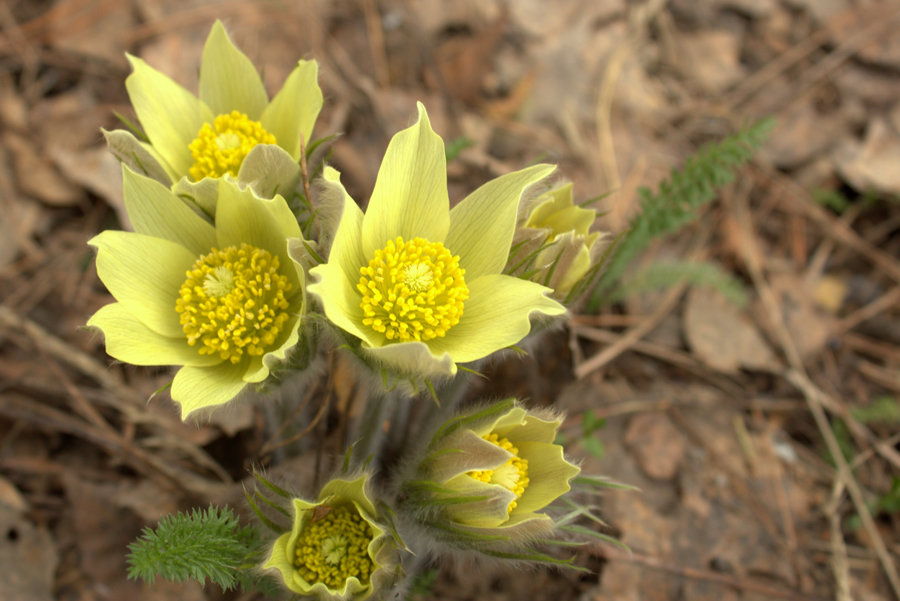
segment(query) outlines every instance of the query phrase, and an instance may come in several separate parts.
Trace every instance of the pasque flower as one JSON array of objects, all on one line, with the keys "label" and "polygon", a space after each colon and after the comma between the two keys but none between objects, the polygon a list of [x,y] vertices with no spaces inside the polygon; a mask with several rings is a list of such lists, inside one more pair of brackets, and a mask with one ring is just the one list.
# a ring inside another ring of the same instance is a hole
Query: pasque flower
[{"label": "pasque flower", "polygon": [[579,468],[565,459],[563,447],[554,442],[562,420],[559,415],[546,411],[526,410],[513,399],[504,401],[456,416],[439,429],[428,446],[414,476],[404,484],[411,513],[419,515],[421,521],[441,538],[464,547],[480,541],[484,537],[494,536],[510,545],[528,544],[537,534],[544,534],[553,529],[553,521],[543,510],[556,499],[570,490],[570,480],[580,472]]},{"label": "pasque flower", "polygon": [[365,491],[366,475],[353,480],[333,479],[324,486],[316,503],[297,498],[292,501],[294,511],[292,529],[282,535],[275,541],[269,557],[262,567],[278,571],[284,585],[293,592],[303,595],[314,595],[324,599],[334,598],[363,600],[380,588],[381,580],[389,576],[387,566],[392,556],[385,531],[376,521],[376,510]]},{"label": "pasque flower", "polygon": [[277,165],[295,163],[300,156],[303,143],[308,143],[323,100],[322,93],[317,83],[317,62],[300,60],[279,91],[270,101],[259,74],[249,59],[230,40],[221,22],[215,21],[204,47],[199,77],[199,96],[193,94],[137,57],[128,55],[133,71],[126,80],[127,92],[150,144],[142,144],[125,131],[108,132],[107,136],[114,154],[134,169],[172,185],[185,177],[194,182],[226,175],[239,176],[243,161],[258,144],[270,146],[267,162]]},{"label": "pasque flower", "polygon": [[566,309],[545,295],[551,290],[534,283],[503,274],[514,231],[518,205],[523,189],[547,176],[554,168],[548,165],[537,165],[502,176],[483,185],[450,210],[447,190],[445,149],[441,138],[432,130],[424,107],[420,103],[418,122],[394,136],[386,152],[365,215],[342,189],[336,170],[325,170],[326,183],[344,197],[344,208],[327,263],[310,270],[316,281],[308,290],[319,298],[329,320],[361,341],[362,354],[389,370],[411,376],[454,375],[459,363],[472,362],[519,341],[530,332],[530,315],[561,315]]},{"label": "pasque flower", "polygon": [[514,236],[513,249],[508,263],[510,272],[552,288],[554,298],[565,299],[569,293],[590,270],[598,250],[603,246],[596,243],[606,235],[601,232],[590,232],[597,215],[595,210],[575,205],[573,201],[573,185],[569,183],[538,196],[528,207]]},{"label": "pasque flower", "polygon": [[105,230],[88,242],[97,249],[97,273],[116,300],[93,315],[87,324],[104,332],[107,352],[118,360],[139,365],[180,365],[171,387],[172,398],[181,404],[182,418],[201,408],[223,404],[236,396],[248,384],[261,382],[297,341],[300,323],[305,309],[305,273],[288,255],[288,241],[302,238],[301,230],[282,196],[262,200],[249,188],[241,189],[228,177],[219,180],[214,225],[192,210],[163,185],[123,167],[125,206],[135,232]]}]

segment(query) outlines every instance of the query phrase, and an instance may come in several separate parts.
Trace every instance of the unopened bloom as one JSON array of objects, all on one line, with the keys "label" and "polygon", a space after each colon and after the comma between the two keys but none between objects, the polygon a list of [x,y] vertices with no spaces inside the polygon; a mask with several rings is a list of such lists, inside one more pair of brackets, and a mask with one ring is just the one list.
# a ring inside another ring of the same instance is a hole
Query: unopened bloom
[{"label": "unopened bloom", "polygon": [[549,504],[570,490],[570,482],[581,470],[565,459],[562,446],[554,442],[562,420],[560,416],[544,411],[526,410],[511,399],[455,417],[442,426],[431,441],[414,477],[403,485],[408,495],[411,514],[419,510],[423,524],[440,538],[462,547],[473,546],[477,550],[479,540],[494,536],[510,545],[528,544],[537,534],[545,534],[553,529],[553,521],[544,511]]},{"label": "unopened bloom", "polygon": [[564,300],[569,293],[590,270],[601,245],[596,243],[606,234],[589,231],[596,218],[596,210],[574,205],[572,187],[570,183],[540,195],[525,213],[523,221],[517,229],[508,265],[512,273],[553,288],[553,297]]},{"label": "unopened bloom", "polygon": [[193,182],[229,175],[239,177],[244,160],[257,145],[271,146],[266,162],[296,166],[304,144],[308,144],[323,101],[322,93],[317,83],[317,62],[300,60],[288,77],[280,91],[270,101],[259,74],[251,62],[230,40],[221,22],[215,21],[204,47],[199,77],[199,95],[196,96],[139,58],[128,55],[133,71],[126,80],[126,87],[134,109],[150,144],[141,144],[127,132],[117,131],[108,139],[113,153],[131,167],[171,185],[186,177]]},{"label": "unopened bloom", "polygon": [[419,103],[419,118],[415,125],[394,135],[388,147],[365,215],[343,190],[336,170],[325,171],[326,182],[344,197],[344,209],[327,262],[309,271],[317,279],[308,289],[320,299],[329,320],[361,341],[362,353],[383,367],[410,376],[454,375],[459,363],[475,361],[522,340],[530,331],[530,315],[561,315],[566,309],[547,296],[548,288],[503,274],[513,236],[519,200],[525,188],[549,175],[553,166],[537,165],[499,177],[477,189],[450,211],[446,179],[446,162],[443,142],[431,127],[424,107]]},{"label": "unopened bloom", "polygon": [[384,529],[376,521],[376,510],[365,491],[366,476],[362,476],[354,480],[333,479],[324,486],[316,503],[297,498],[292,501],[294,513],[291,531],[283,533],[275,542],[269,557],[263,567],[280,572],[282,582],[290,591],[303,595],[315,595],[322,599],[336,598],[361,600],[370,596],[388,575],[386,565],[392,555]]},{"label": "unopened bloom", "polygon": [[181,404],[182,418],[199,409],[229,402],[248,384],[261,382],[297,342],[301,317],[305,310],[305,273],[288,255],[288,240],[303,238],[299,226],[283,198],[260,199],[249,188],[241,189],[229,178],[219,180],[214,225],[189,208],[166,187],[125,167],[123,171],[125,206],[135,232],[105,230],[88,242],[97,249],[97,274],[117,301],[101,308],[87,323],[104,332],[107,352],[118,360],[138,365],[180,365],[171,387],[171,397]]}]

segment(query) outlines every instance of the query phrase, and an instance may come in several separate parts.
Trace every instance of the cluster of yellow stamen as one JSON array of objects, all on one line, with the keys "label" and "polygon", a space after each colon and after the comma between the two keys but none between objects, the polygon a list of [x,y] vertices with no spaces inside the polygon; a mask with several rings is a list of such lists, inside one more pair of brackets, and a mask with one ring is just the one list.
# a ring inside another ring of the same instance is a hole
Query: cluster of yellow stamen
[{"label": "cluster of yellow stamen", "polygon": [[180,289],[176,305],[183,331],[190,346],[200,343],[198,351],[201,355],[218,354],[221,359],[238,363],[246,353],[252,356],[260,356],[273,345],[290,315],[287,311],[290,304],[285,296],[292,290],[287,277],[279,272],[279,259],[266,250],[243,243],[240,247],[230,246],[222,250],[214,249],[200,257],[186,274],[186,278]]},{"label": "cluster of yellow stamen", "polygon": [[[300,576],[310,584],[321,582],[334,591],[341,589],[348,578],[355,577],[363,584],[368,583],[374,564],[368,552],[368,545],[375,533],[369,523],[364,520],[355,506],[349,504],[335,507],[316,507],[297,540],[294,562]],[[323,510],[328,511],[324,516],[318,517]]]},{"label": "cluster of yellow stamen", "polygon": [[464,279],[465,270],[459,266],[459,256],[453,256],[443,244],[416,238],[405,242],[399,235],[395,240],[390,240],[382,250],[376,250],[368,265],[361,268],[357,289],[362,295],[360,306],[364,313],[363,324],[384,335],[387,340],[401,342],[413,340],[424,341],[445,336],[447,331],[458,323],[463,312],[464,301],[468,299],[469,292]]},{"label": "cluster of yellow stamen", "polygon": [[201,127],[195,139],[189,146],[194,162],[189,171],[192,180],[198,181],[205,177],[220,177],[227,173],[236,176],[243,161],[252,148],[259,144],[277,144],[275,136],[264,129],[260,122],[251,120],[246,114],[236,111],[230,113],[218,115],[212,124],[206,123]]},{"label": "cluster of yellow stamen", "polygon": [[491,433],[482,437],[488,441],[511,453],[512,457],[503,465],[492,470],[480,470],[468,472],[469,476],[483,482],[497,484],[514,493],[516,497],[506,509],[509,514],[517,505],[517,501],[522,495],[529,484],[528,469],[528,460],[519,456],[519,451],[506,437],[500,437],[495,433]]}]

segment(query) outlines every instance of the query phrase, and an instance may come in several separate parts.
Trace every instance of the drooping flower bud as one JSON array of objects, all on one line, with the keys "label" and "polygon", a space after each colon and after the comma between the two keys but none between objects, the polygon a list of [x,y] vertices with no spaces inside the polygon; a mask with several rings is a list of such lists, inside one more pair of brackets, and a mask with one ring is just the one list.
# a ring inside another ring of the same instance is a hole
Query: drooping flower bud
[{"label": "drooping flower bud", "polygon": [[573,203],[572,183],[565,185],[542,194],[521,213],[507,267],[507,273],[551,287],[555,298],[565,299],[582,278],[588,274],[605,244],[597,243],[608,235],[602,232],[589,232],[596,218],[596,210],[578,206]]},{"label": "drooping flower bud", "polygon": [[406,502],[430,535],[457,548],[488,552],[522,548],[531,544],[537,537],[551,534],[555,521],[543,511],[547,506],[570,490],[570,482],[581,470],[565,459],[562,446],[554,443],[562,419],[559,415],[543,411],[528,411],[510,399],[453,418],[442,426],[433,437],[415,475],[403,484]]}]

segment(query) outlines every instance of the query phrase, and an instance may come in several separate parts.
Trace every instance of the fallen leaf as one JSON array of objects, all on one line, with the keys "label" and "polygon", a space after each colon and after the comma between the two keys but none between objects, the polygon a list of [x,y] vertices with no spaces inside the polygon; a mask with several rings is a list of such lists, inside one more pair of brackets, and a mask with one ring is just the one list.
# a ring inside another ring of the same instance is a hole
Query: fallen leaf
[{"label": "fallen leaf", "polygon": [[803,10],[807,12],[816,20],[820,22],[825,22],[842,10],[846,9],[850,3],[846,0],[785,0],[784,4],[795,10]]},{"label": "fallen leaf", "polygon": [[0,91],[0,122],[7,128],[15,131],[21,133],[27,132],[28,126],[28,115],[26,102],[22,96],[16,93],[11,86],[4,86]]},{"label": "fallen leaf", "polygon": [[177,500],[172,491],[161,488],[149,480],[142,480],[134,484],[118,487],[110,498],[117,507],[129,509],[146,523],[153,523],[170,513],[178,511]]},{"label": "fallen leaf", "polygon": [[842,98],[858,98],[866,104],[861,108],[863,118],[869,116],[865,105],[885,107],[890,106],[897,100],[900,89],[896,75],[891,71],[881,69],[849,61],[833,74],[833,80]]},{"label": "fallen leaf", "polygon": [[759,152],[779,168],[795,168],[826,151],[839,138],[843,128],[843,121],[840,114],[821,115],[810,103],[802,103],[777,116],[780,125],[777,136],[773,136]]},{"label": "fallen leaf", "polygon": [[722,6],[733,10],[754,19],[768,19],[777,8],[777,0],[723,0]]},{"label": "fallen leaf", "polygon": [[39,155],[37,150],[28,139],[11,133],[3,136],[3,141],[11,152],[17,183],[23,192],[52,206],[69,206],[79,202],[82,198],[81,190],[62,176],[47,159]]},{"label": "fallen leaf", "polygon": [[[852,186],[860,192],[875,191],[885,193],[900,194],[900,169],[896,169],[900,162],[900,135],[895,127],[882,117],[875,117],[870,121],[863,143],[847,143],[837,149],[833,156],[838,172]],[[899,108],[895,113],[900,112]]]},{"label": "fallen leaf", "polygon": [[814,356],[822,350],[827,342],[834,322],[833,318],[816,307],[814,286],[803,281],[799,274],[781,273],[773,275],[770,281],[772,291],[776,295],[781,313],[781,318],[798,352],[802,358]]},{"label": "fallen leaf", "polygon": [[669,480],[675,476],[683,459],[686,445],[683,436],[664,414],[656,413],[639,414],[631,420],[625,434],[625,443],[646,475],[654,479]]},{"label": "fallen leaf", "polygon": [[0,476],[0,505],[4,505],[8,508],[22,513],[27,512],[29,508],[27,501],[12,483],[4,477]]},{"label": "fallen leaf", "polygon": [[742,368],[766,371],[778,369],[779,361],[748,316],[740,309],[717,292],[703,288],[693,288],[688,296],[684,312],[683,326],[686,339],[697,357],[711,368],[728,373],[735,373]]},{"label": "fallen leaf", "polygon": [[16,500],[10,505],[1,501],[12,498],[9,488],[0,497],[0,567],[0,599],[7,601],[52,601],[54,597],[53,592],[54,576],[58,559],[54,542],[45,528],[36,526],[26,519]]},{"label": "fallen leaf", "polygon": [[742,79],[745,73],[740,61],[741,39],[737,33],[722,29],[686,33],[678,40],[682,50],[681,59],[678,63],[688,79],[694,82],[707,92],[721,92]]},{"label": "fallen leaf", "polygon": [[[900,68],[900,39],[897,35],[893,35],[889,33],[884,33],[868,43],[864,45],[857,51],[856,56],[862,61],[873,64],[877,67],[894,71]],[[885,32],[896,32],[896,28],[892,27]]]},{"label": "fallen leaf", "polygon": [[53,147],[50,152],[51,158],[57,166],[68,179],[83,186],[106,201],[116,211],[121,223],[129,223],[124,208],[124,204],[122,196],[122,170],[121,165],[106,148],[96,148],[76,150],[62,147]]},{"label": "fallen leaf", "polygon": [[110,62],[119,61],[126,49],[123,39],[125,32],[131,31],[135,24],[134,16],[132,10],[123,10],[112,7],[108,8],[102,3],[89,3],[78,14],[50,20],[49,44],[58,52],[72,56],[85,56]]},{"label": "fallen leaf", "polygon": [[483,99],[482,88],[485,77],[492,67],[492,57],[503,35],[507,22],[505,15],[501,15],[498,19],[472,36],[457,36],[449,38],[435,50],[435,59],[441,78],[440,82],[431,82],[433,86],[437,83],[442,84],[452,96],[471,105],[480,104]]}]

